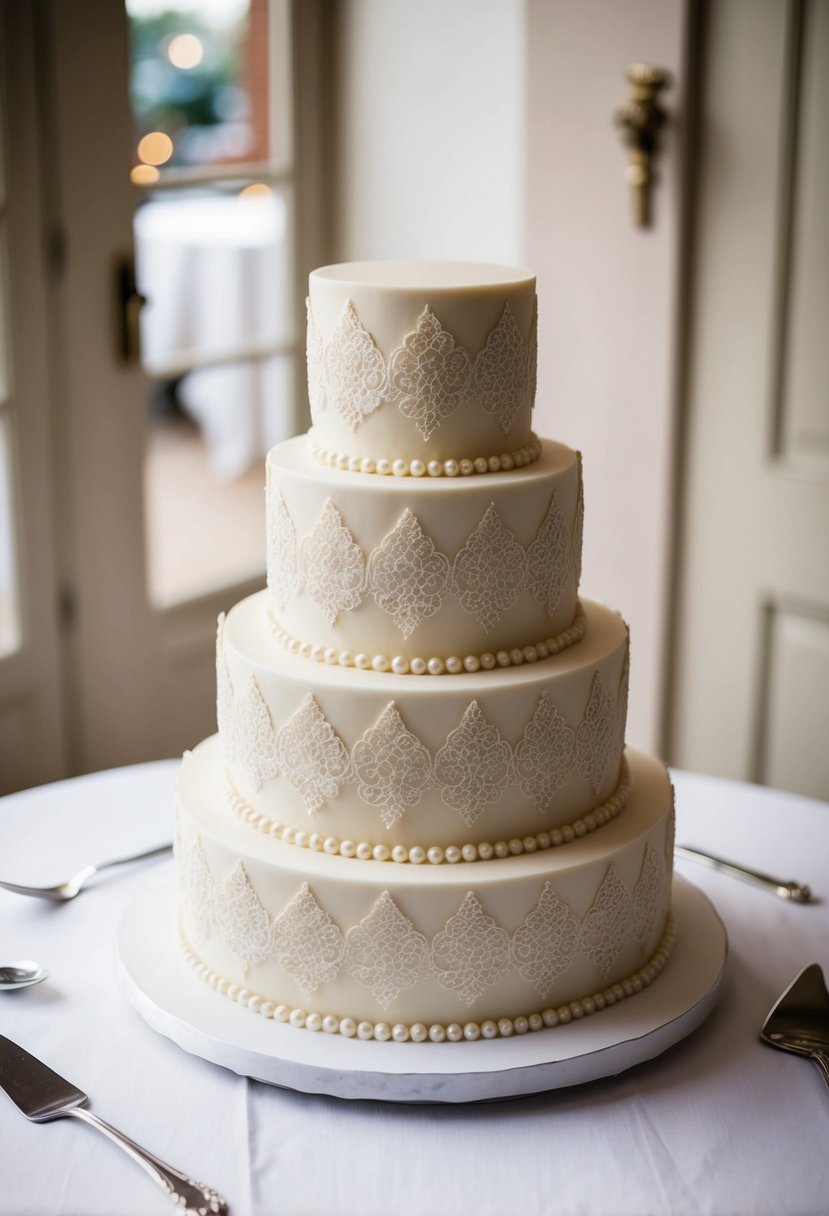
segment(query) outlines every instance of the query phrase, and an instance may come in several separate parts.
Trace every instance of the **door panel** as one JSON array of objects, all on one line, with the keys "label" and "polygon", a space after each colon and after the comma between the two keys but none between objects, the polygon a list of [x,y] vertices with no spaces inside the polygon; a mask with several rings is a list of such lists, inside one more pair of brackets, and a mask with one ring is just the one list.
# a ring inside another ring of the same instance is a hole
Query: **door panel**
[{"label": "door panel", "polygon": [[680,553],[682,564],[671,760],[682,766],[750,780],[778,782],[795,791],[829,797],[824,743],[829,727],[829,681],[818,674],[826,672],[826,623],[829,613],[829,475],[825,438],[829,430],[829,400],[825,390],[829,309],[827,167],[829,120],[824,67],[829,53],[829,4],[824,0],[758,6],[749,0],[724,0],[707,8],[694,296],[692,304],[687,425],[687,487]]}]

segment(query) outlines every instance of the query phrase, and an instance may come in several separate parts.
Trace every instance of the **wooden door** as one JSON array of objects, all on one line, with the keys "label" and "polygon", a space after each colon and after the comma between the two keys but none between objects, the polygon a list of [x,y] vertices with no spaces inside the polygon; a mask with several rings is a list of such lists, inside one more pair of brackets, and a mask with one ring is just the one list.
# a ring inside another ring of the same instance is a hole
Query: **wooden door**
[{"label": "wooden door", "polygon": [[829,296],[829,4],[824,0],[796,0],[758,5],[751,0],[721,0],[708,6],[703,38],[698,191],[684,445],[686,481],[679,545],[680,575],[670,756],[680,765],[829,798]]}]

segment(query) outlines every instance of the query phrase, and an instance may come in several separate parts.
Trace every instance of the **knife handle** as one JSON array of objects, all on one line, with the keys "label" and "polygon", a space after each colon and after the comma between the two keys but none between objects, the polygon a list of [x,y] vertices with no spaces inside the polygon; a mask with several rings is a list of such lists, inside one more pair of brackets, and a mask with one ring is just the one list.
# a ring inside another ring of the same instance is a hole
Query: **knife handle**
[{"label": "knife handle", "polygon": [[225,1200],[213,1189],[188,1177],[166,1164],[90,1111],[81,1107],[74,1107],[61,1113],[80,1118],[95,1127],[121,1148],[140,1165],[162,1188],[173,1200],[179,1208],[183,1208],[189,1216],[227,1216],[229,1209]]}]

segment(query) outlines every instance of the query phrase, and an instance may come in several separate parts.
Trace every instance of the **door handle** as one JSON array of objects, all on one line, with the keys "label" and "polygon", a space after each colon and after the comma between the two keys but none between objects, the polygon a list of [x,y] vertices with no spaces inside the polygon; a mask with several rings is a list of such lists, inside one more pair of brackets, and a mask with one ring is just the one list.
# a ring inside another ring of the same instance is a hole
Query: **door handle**
[{"label": "door handle", "polygon": [[138,291],[136,282],[134,258],[129,254],[120,259],[116,267],[117,317],[116,352],[119,362],[125,366],[131,366],[139,363],[141,351],[140,334],[140,312],[148,299]]},{"label": "door handle", "polygon": [[670,74],[665,70],[648,64],[636,63],[628,66],[625,75],[631,87],[629,99],[614,111],[614,119],[628,154],[626,176],[631,192],[634,225],[647,228],[651,222],[651,191],[654,180],[653,163],[657,151],[658,137],[667,116],[659,104],[659,92],[671,84]]}]

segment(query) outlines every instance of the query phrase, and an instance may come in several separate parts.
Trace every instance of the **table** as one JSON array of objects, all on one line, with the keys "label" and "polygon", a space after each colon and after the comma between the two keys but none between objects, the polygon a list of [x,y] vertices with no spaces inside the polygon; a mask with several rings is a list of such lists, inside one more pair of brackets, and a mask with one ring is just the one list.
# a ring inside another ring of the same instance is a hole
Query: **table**
[{"label": "table", "polygon": [[[262,1086],[193,1057],[154,1033],[127,1003],[114,979],[114,938],[121,913],[169,858],[103,874],[72,904],[56,906],[0,892],[3,958],[33,957],[50,967],[50,980],[34,988],[0,995],[0,1029],[88,1091],[95,1112],[176,1166],[215,1186],[229,1201],[234,1216],[457,1216],[682,1214],[803,1216],[829,1212],[829,1093],[813,1064],[760,1045],[757,1031],[774,1000],[804,964],[818,960],[829,975],[829,805],[775,791],[676,771],[678,839],[813,886],[819,901],[799,907],[689,861],[676,868],[708,893],[729,929],[730,955],[722,1002],[699,1031],[661,1057],[616,1078],[511,1102],[470,1107],[394,1107],[301,1095]],[[170,839],[176,762],[165,761],[99,773],[0,799],[0,873],[23,882],[51,882],[68,876],[75,868]],[[4,1167],[0,1208],[11,1216],[151,1216],[173,1210],[152,1181],[100,1136],[73,1120],[33,1126],[0,1093],[0,1142]]]}]

